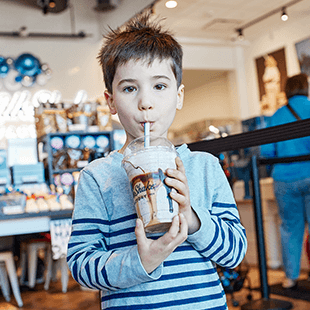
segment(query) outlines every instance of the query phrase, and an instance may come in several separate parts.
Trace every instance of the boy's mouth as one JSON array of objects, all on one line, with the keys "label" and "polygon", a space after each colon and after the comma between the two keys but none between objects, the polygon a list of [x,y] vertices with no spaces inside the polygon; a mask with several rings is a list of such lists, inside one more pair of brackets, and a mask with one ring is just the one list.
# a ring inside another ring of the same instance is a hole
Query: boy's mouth
[{"label": "boy's mouth", "polygon": [[[141,124],[144,130],[145,123],[148,123],[146,122],[141,122]],[[151,129],[154,122],[148,122],[150,125],[150,129]]]}]

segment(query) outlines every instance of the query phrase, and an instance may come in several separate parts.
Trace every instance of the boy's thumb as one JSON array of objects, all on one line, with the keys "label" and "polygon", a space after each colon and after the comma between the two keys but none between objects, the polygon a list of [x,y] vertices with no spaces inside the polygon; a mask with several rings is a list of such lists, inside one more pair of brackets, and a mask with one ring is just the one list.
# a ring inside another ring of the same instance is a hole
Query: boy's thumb
[{"label": "boy's thumb", "polygon": [[137,244],[140,245],[146,240],[146,237],[142,221],[138,218],[136,221],[135,233],[137,240]]}]

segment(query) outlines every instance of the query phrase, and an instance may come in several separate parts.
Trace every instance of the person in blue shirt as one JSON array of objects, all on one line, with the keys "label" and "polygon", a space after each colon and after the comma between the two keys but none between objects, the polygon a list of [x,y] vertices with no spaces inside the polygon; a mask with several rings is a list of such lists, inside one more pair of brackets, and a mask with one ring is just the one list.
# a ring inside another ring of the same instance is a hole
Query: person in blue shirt
[{"label": "person in blue shirt", "polygon": [[[306,223],[310,224],[310,160],[303,162],[298,162],[275,164],[272,170],[272,175],[274,182],[274,191],[278,206],[279,214],[281,221],[280,231],[281,237],[283,265],[286,277],[281,285],[285,288],[296,288],[300,272],[300,264],[304,232]],[[288,105],[283,106],[276,111],[270,120],[269,127],[297,121],[299,118],[302,119],[310,118],[310,102],[308,98],[308,78],[306,74],[298,74],[287,79],[285,87],[285,91],[288,101]],[[289,157],[310,154],[310,136],[297,139],[289,140],[261,146],[261,155],[265,157]]]},{"label": "person in blue shirt", "polygon": [[136,138],[143,136],[145,123],[149,121],[151,135],[167,138],[169,128],[175,116],[176,111],[182,108],[184,95],[184,87],[182,83],[182,49],[178,42],[156,22],[151,22],[147,13],[132,19],[128,24],[109,33],[99,54],[99,60],[103,70],[106,88],[105,95],[112,114],[117,114],[126,132],[126,141],[123,147],[110,153],[107,157],[95,160],[81,171],[77,190],[67,259],[73,278],[82,285],[101,291],[101,309],[166,309],[227,310],[226,297],[216,269],[216,264],[234,269],[243,259],[247,248],[246,231],[241,224],[238,211],[231,188],[217,158],[210,154],[202,152],[193,152],[184,144],[177,148],[176,169],[167,169],[165,183],[172,188],[169,196],[179,204],[179,214],[174,217],[169,232],[154,234],[145,233],[142,221],[137,217],[130,183],[125,171],[121,164],[126,146]]}]

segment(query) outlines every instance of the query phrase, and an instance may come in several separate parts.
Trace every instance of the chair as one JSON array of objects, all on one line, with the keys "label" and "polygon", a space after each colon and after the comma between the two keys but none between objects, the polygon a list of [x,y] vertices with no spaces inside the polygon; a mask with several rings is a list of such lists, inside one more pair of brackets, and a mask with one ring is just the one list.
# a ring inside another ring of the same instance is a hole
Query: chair
[{"label": "chair", "polygon": [[4,262],[0,262],[0,284],[3,296],[8,303],[11,299],[10,296],[10,289],[8,279],[8,277],[5,264]]},{"label": "chair", "polygon": [[[39,239],[33,239],[35,240],[30,240],[26,242],[21,242],[21,271],[20,284],[25,284],[26,269],[28,266],[28,287],[30,288],[34,288],[36,283],[37,266],[38,258],[38,254],[40,250],[44,250],[45,254],[45,262],[46,270],[45,279],[45,283],[52,269],[52,264],[51,245],[49,240]],[[27,261],[28,259],[28,265],[26,267]]]},{"label": "chair", "polygon": [[21,247],[21,272],[20,283],[25,285],[26,266],[26,262],[28,258],[28,288],[34,288],[36,283],[37,265],[38,252],[43,249],[45,253],[45,263],[46,269],[45,276],[44,289],[47,290],[49,289],[50,282],[53,276],[53,269],[57,270],[60,266],[61,274],[62,292],[65,293],[67,292],[68,280],[68,269],[67,265],[66,258],[60,258],[59,260],[53,261],[52,259],[51,242],[47,239],[34,239],[26,242],[22,242]]},{"label": "chair", "polygon": [[[62,288],[62,292],[65,293],[67,292],[68,280],[69,280],[68,269],[66,258],[67,257],[62,257],[57,260],[53,261],[53,266],[55,270],[56,273],[58,268],[59,268],[61,272],[61,278]],[[46,275],[46,281],[45,279],[44,289],[47,290],[49,289],[50,280],[51,280],[53,272],[52,271],[48,271]]]},{"label": "chair", "polygon": [[13,254],[11,251],[3,251],[5,252],[0,252],[0,275],[1,289],[3,293],[3,295],[6,301],[10,301],[10,291],[9,287],[8,276],[9,276],[10,281],[14,296],[19,307],[23,307],[23,302],[21,296],[16,271]]}]

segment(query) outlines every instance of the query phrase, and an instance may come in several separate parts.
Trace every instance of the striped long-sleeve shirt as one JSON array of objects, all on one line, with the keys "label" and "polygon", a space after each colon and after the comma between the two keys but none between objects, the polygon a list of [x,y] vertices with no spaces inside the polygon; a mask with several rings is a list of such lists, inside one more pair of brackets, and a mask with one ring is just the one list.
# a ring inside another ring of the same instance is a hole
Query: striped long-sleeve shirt
[{"label": "striped long-sleeve shirt", "polygon": [[191,152],[185,144],[178,148],[178,153],[184,165],[190,191],[191,204],[201,222],[201,227],[173,252],[162,264],[149,274],[144,270],[139,257],[134,230],[137,216],[130,184],[125,171],[121,166],[123,155],[115,151],[107,157],[94,161],[82,170],[76,195],[72,232],[68,248],[68,265],[75,280],[84,286],[101,290],[101,301],[102,309],[197,309],[227,309],[225,294],[213,263],[234,269],[242,260],[246,252],[247,244],[245,231],[240,222],[239,215],[230,186],[216,157],[204,152]]}]

